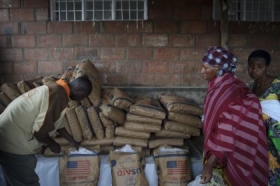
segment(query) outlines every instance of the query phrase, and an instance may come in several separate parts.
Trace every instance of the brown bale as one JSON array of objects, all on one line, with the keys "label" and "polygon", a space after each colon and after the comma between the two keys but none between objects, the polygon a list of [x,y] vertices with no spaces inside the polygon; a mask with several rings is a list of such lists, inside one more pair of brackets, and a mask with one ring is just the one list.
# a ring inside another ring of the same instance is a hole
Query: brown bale
[{"label": "brown bale", "polygon": [[92,131],[90,127],[90,123],[88,118],[86,109],[82,106],[80,105],[76,107],[75,108],[75,109],[79,123],[82,131],[83,137],[84,140],[88,140],[92,138],[93,136],[93,135]]},{"label": "brown bale", "polygon": [[17,87],[17,85],[12,83],[4,83],[1,87],[1,91],[5,94],[8,99],[12,101],[21,95],[21,93]]},{"label": "brown bale", "polygon": [[163,125],[164,125],[164,129],[171,131],[178,132],[179,132],[191,135],[192,136],[200,136],[200,129],[186,124],[179,123],[174,121],[170,121],[166,120]]},{"label": "brown bale", "polygon": [[89,119],[90,122],[93,130],[98,140],[99,139],[103,139],[104,137],[104,130],[100,119],[97,111],[95,107],[94,106],[90,106],[92,107],[87,108],[87,112]]},{"label": "brown bale", "polygon": [[66,113],[67,120],[70,128],[71,130],[72,135],[75,140],[79,142],[83,141],[82,131],[76,114],[75,109],[76,108],[67,108]]},{"label": "brown bale", "polygon": [[27,92],[32,89],[32,87],[28,82],[28,81],[23,80],[19,82],[18,81],[17,86],[18,90],[22,93],[20,94],[25,94],[23,93]]}]

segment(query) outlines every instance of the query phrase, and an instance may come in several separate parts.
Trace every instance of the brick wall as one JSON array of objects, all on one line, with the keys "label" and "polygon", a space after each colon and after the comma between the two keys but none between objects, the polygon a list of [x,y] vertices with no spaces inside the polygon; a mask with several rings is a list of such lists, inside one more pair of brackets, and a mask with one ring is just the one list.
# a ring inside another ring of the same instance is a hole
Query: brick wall
[{"label": "brick wall", "polygon": [[[207,84],[202,78],[200,72],[200,60],[208,46],[219,45],[220,41],[219,22],[212,20],[212,0],[148,0],[148,21],[114,22],[50,22],[49,0],[0,0],[0,71],[1,83],[8,82],[15,82],[37,76],[61,73],[69,66],[79,63],[82,59],[87,58],[91,60],[103,76],[103,85],[122,86],[180,86],[203,87]],[[250,79],[247,74],[246,59],[250,52],[257,48],[263,48],[272,53],[272,63],[269,71],[275,75],[279,75],[280,69],[280,23],[265,23],[231,22],[229,26],[229,47],[239,58],[238,76],[246,81]]]}]

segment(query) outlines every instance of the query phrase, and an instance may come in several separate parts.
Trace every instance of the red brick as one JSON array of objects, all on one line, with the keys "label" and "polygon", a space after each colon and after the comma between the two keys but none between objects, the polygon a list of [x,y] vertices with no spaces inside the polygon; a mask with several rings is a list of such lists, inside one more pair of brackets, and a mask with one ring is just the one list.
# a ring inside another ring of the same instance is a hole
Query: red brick
[{"label": "red brick", "polygon": [[152,20],[171,20],[172,18],[172,10],[171,8],[167,8],[153,7],[149,7],[148,12],[149,12],[148,16],[149,14],[149,19]]},{"label": "red brick", "polygon": [[127,33],[152,33],[153,31],[153,23],[150,21],[139,21],[135,22],[128,22],[127,25]]},{"label": "red brick", "polygon": [[14,35],[12,39],[12,46],[15,47],[35,47],[35,35]]},{"label": "red brick", "polygon": [[271,48],[269,49],[277,48],[279,47],[278,42],[278,40],[276,39],[274,35],[266,35],[261,34],[257,35],[253,35],[252,38],[252,46],[259,48]]},{"label": "red brick", "polygon": [[116,46],[120,47],[131,46],[141,46],[142,40],[142,36],[139,34],[122,34],[120,35],[116,35]]},{"label": "red brick", "polygon": [[182,81],[182,75],[178,74],[156,74],[155,77],[155,85],[158,86],[180,86]]},{"label": "red brick", "polygon": [[185,48],[181,50],[180,55],[180,60],[195,60],[199,62],[201,62],[201,60],[204,54],[206,53],[207,49],[206,47],[197,48],[193,48],[193,47],[191,48]]},{"label": "red brick", "polygon": [[208,21],[207,24],[207,31],[205,31],[209,34],[212,33],[210,34],[215,33],[220,33],[220,22],[216,21]]},{"label": "red brick", "polygon": [[116,61],[114,60],[94,60],[92,61],[94,65],[97,69],[98,69],[99,73],[104,74],[108,73],[108,74],[112,73],[116,73]]},{"label": "red brick", "polygon": [[158,48],[154,49],[154,59],[157,60],[175,60],[179,59],[179,49],[177,48]]},{"label": "red brick", "polygon": [[250,28],[252,27],[250,26],[253,25],[248,23],[248,22],[229,22],[228,26],[228,30],[230,34],[232,33],[236,34],[240,34],[253,33],[257,31],[254,31],[255,27]]},{"label": "red brick", "polygon": [[61,47],[62,45],[62,39],[61,35],[38,35],[37,38],[37,46],[40,47]]},{"label": "red brick", "polygon": [[183,81],[182,85],[184,86],[188,86],[203,87],[207,87],[207,81],[205,79],[204,80],[202,75],[199,71],[199,73],[185,74],[183,76]]},{"label": "red brick", "polygon": [[9,18],[8,9],[0,9],[0,21],[9,21]]},{"label": "red brick", "polygon": [[7,36],[3,35],[1,35],[0,38],[0,47],[8,47],[7,44]]},{"label": "red brick", "polygon": [[238,60],[238,63],[244,61],[242,62],[246,62],[249,54],[255,49],[253,48],[229,48],[230,51],[237,56]]},{"label": "red brick", "polygon": [[72,60],[74,59],[73,56],[73,48],[51,48],[49,51],[49,59],[51,60],[64,61],[68,60]]},{"label": "red brick", "polygon": [[154,24],[154,33],[179,33],[179,27],[177,23],[173,21],[156,21]]},{"label": "red brick", "polygon": [[201,11],[200,7],[194,6],[188,6],[190,7],[175,8],[173,12],[173,18],[176,20],[199,20],[201,17]]},{"label": "red brick", "polygon": [[91,59],[95,59],[99,57],[98,53],[99,55],[98,49],[94,48],[78,47],[79,48],[74,48],[74,59],[81,60],[86,58]]},{"label": "red brick", "polygon": [[195,71],[196,66],[196,62],[190,61],[173,61],[171,64],[171,69],[170,73],[176,74],[189,73],[194,73]]},{"label": "red brick", "polygon": [[74,33],[87,33],[89,34],[98,33],[100,29],[100,23],[98,22],[82,21],[78,22],[75,22],[74,25]]},{"label": "red brick", "polygon": [[103,80],[103,84],[109,86],[126,86],[128,81],[127,80],[127,74],[105,74],[102,76],[104,76]]},{"label": "red brick", "polygon": [[16,22],[0,22],[0,34],[10,35],[11,34],[18,34],[18,23]]},{"label": "red brick", "polygon": [[20,4],[21,0],[1,0],[0,3],[0,8],[19,8],[20,6]]},{"label": "red brick", "polygon": [[35,11],[35,17],[37,21],[45,21],[49,20],[49,13],[48,8],[37,8]]},{"label": "red brick", "polygon": [[122,22],[110,21],[106,21],[102,23],[103,32],[106,33],[126,33],[126,28],[128,23],[126,22]]},{"label": "red brick", "polygon": [[10,9],[10,20],[13,21],[34,21],[34,9]]},{"label": "red brick", "polygon": [[169,41],[170,39],[170,46],[176,47],[193,46],[194,46],[195,40],[194,36],[189,34],[174,34],[176,35],[172,35],[168,36],[170,37]]},{"label": "red brick", "polygon": [[130,72],[130,74],[141,73],[143,71],[143,67],[142,62],[136,61],[138,62],[133,62],[133,63],[130,61],[119,61],[121,62],[117,62],[116,71],[118,73],[125,73],[129,74]]},{"label": "red brick", "polygon": [[46,32],[46,23],[45,21],[41,21],[39,22],[22,22],[21,25],[21,31],[22,29],[21,33],[24,34],[45,34]]},{"label": "red brick", "polygon": [[171,8],[176,7],[184,7],[186,4],[186,0],[175,0],[171,2],[169,1],[171,0],[161,0],[159,4],[161,7],[164,6],[169,7],[173,7]]},{"label": "red brick", "polygon": [[246,35],[236,34],[238,35],[229,35],[228,38],[228,46],[233,47],[246,47],[248,43],[247,39],[248,41],[248,39]]},{"label": "red brick", "polygon": [[1,49],[0,61],[18,61],[23,59],[23,56],[22,49],[5,48],[4,48]]},{"label": "red brick", "polygon": [[143,45],[146,46],[168,46],[168,36],[164,34],[146,34],[144,35],[143,36]]},{"label": "red brick", "polygon": [[169,71],[169,66],[170,66],[168,62],[162,61],[158,62],[152,61],[144,61],[144,73],[168,73]]},{"label": "red brick", "polygon": [[26,61],[22,62],[18,62],[14,64],[14,73],[23,73],[21,74],[28,73],[37,73],[37,62],[35,61]]},{"label": "red brick", "polygon": [[128,79],[129,79],[128,81],[130,86],[154,86],[155,84],[155,75],[153,74],[144,74],[140,73],[138,74],[128,74]]},{"label": "red brick", "polygon": [[1,78],[1,82],[10,83],[16,83],[22,80],[24,76],[24,74],[14,74],[10,75],[10,74],[8,75],[2,75]]},{"label": "red brick", "polygon": [[87,46],[88,40],[88,39],[87,35],[83,34],[66,34],[68,35],[63,35],[63,46],[69,47],[74,46],[72,47],[79,46]]},{"label": "red brick", "polygon": [[38,61],[38,73],[44,74],[48,74],[61,73],[63,72],[63,68],[62,67],[63,65],[61,61]]},{"label": "red brick", "polygon": [[151,59],[153,58],[153,49],[151,48],[142,47],[140,48],[128,48],[127,51],[128,59],[132,60],[136,60]]},{"label": "red brick", "polygon": [[181,33],[205,33],[206,31],[206,22],[202,21],[182,21],[181,24]]},{"label": "red brick", "polygon": [[89,35],[89,46],[92,47],[113,47],[115,46],[114,41],[114,35],[110,34],[91,34],[93,35]]},{"label": "red brick", "polygon": [[0,73],[1,75],[6,74],[12,74],[13,72],[13,62],[9,61],[1,61],[0,64]]},{"label": "red brick", "polygon": [[121,60],[125,59],[126,55],[125,57],[126,50],[123,48],[100,48],[101,52],[100,59],[105,60]]},{"label": "red brick", "polygon": [[48,22],[47,26],[48,28],[48,33],[51,34],[60,34],[73,33],[72,26],[72,22]]},{"label": "red brick", "polygon": [[213,14],[213,7],[211,6],[202,6],[201,9],[201,19],[206,20],[212,20]]},{"label": "red brick", "polygon": [[27,60],[47,60],[48,58],[48,52],[46,48],[25,48],[24,51],[24,59]]},{"label": "red brick", "polygon": [[42,8],[49,7],[49,1],[47,0],[39,0],[41,1],[35,0],[24,0],[24,8]]},{"label": "red brick", "polygon": [[218,34],[208,34],[206,35],[196,35],[196,41],[195,45],[198,47],[208,47],[220,45],[220,35]]}]

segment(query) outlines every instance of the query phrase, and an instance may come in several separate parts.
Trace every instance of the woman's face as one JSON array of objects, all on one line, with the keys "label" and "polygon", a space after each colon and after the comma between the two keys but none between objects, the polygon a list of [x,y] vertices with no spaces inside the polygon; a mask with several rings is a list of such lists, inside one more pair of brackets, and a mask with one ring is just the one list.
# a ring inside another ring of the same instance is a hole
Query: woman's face
[{"label": "woman's face", "polygon": [[203,76],[203,77],[205,80],[210,81],[217,76],[217,72],[219,68],[218,66],[213,66],[203,63],[202,62],[202,67],[201,72]]},{"label": "woman's face", "polygon": [[260,57],[252,57],[254,58],[250,58],[250,60],[248,62],[248,72],[251,78],[255,80],[260,79],[266,75],[267,71],[267,65],[265,59],[264,59]]}]

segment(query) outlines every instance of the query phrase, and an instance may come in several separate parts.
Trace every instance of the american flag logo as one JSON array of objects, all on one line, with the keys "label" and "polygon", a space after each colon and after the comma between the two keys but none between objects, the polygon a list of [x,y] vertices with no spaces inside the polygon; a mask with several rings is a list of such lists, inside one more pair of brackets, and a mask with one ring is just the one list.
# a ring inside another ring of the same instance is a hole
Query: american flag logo
[{"label": "american flag logo", "polygon": [[187,161],[185,160],[180,160],[178,161],[169,161],[165,162],[167,163],[167,175],[176,175],[180,174],[180,175],[184,174],[188,174],[187,165]]},{"label": "american flag logo", "polygon": [[90,161],[88,160],[78,160],[76,161],[68,161],[67,164],[67,169],[66,174],[69,175],[77,175],[84,174],[82,175],[89,174],[90,174]]}]

